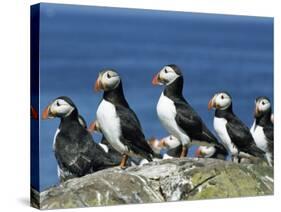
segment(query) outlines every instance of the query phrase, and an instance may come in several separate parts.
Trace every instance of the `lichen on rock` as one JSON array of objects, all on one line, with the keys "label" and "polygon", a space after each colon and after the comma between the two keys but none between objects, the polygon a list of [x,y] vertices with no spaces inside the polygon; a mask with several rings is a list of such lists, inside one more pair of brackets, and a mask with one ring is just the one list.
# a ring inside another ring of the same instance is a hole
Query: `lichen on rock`
[{"label": "lichen on rock", "polygon": [[123,171],[117,167],[104,170],[79,178],[69,180],[59,185],[46,190],[40,193],[40,208],[45,209],[97,206],[137,203],[151,203],[169,201],[206,199],[234,197],[239,197],[263,195],[272,195],[274,182],[273,177],[273,169],[267,165],[261,164],[238,164],[226,161],[211,159],[196,159],[187,158],[183,159],[171,159],[156,161],[152,162],[141,167],[130,167]]}]

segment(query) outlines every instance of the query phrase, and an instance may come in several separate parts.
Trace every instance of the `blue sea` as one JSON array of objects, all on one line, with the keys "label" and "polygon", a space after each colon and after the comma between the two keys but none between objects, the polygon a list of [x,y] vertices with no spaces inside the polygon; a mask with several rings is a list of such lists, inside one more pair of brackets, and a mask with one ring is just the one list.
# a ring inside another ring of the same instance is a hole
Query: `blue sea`
[{"label": "blue sea", "polygon": [[[156,104],[164,87],[153,87],[151,83],[153,75],[159,71],[165,64],[177,64],[182,70],[184,77],[184,95],[187,100],[201,116],[209,128],[213,131],[212,120],[215,112],[206,110],[208,102],[215,92],[222,91],[227,91],[232,95],[234,111],[249,127],[253,121],[254,100],[257,96],[266,95],[273,101],[273,18],[259,17],[235,16],[176,12],[124,9],[48,4],[42,3],[40,9],[40,113],[55,98],[62,95],[69,96],[75,103],[80,113],[88,123],[95,119],[95,114],[103,93],[93,92],[93,86],[100,70],[106,68],[112,68],[118,71],[122,78],[125,95],[131,107],[138,115],[147,138],[154,136],[158,138],[165,137],[167,133],[160,123],[156,113]],[[58,183],[56,161],[52,149],[53,138],[59,123],[58,119],[40,121],[40,191]],[[94,139],[98,143],[101,136],[95,134]]]}]

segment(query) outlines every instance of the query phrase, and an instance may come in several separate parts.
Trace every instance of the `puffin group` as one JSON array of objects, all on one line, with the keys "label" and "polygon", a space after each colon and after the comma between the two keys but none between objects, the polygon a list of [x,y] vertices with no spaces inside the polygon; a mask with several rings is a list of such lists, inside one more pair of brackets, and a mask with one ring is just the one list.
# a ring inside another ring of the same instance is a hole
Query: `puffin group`
[{"label": "puffin group", "polygon": [[[93,87],[96,92],[104,92],[97,109],[95,120],[88,126],[83,117],[79,114],[78,109],[70,98],[65,96],[57,97],[43,110],[42,119],[60,118],[60,123],[53,140],[53,148],[58,167],[58,175],[61,182],[76,177],[80,177],[102,169],[119,165],[121,169],[131,166],[138,166],[152,161],[177,157],[182,158],[187,156],[189,148],[193,145],[199,146],[195,152],[195,157],[211,158],[226,160],[230,159],[234,162],[240,163],[244,160],[260,159],[266,161],[269,166],[273,166],[273,115],[270,100],[266,97],[259,97],[255,100],[253,125],[250,129],[234,114],[231,95],[226,92],[218,92],[209,100],[208,109],[215,109],[213,125],[216,135],[211,132],[197,112],[183,96],[184,77],[178,65],[171,64],[163,67],[152,79],[152,85],[160,85],[164,87],[156,106],[156,111],[160,122],[169,135],[161,139],[154,138],[146,139],[140,121],[126,99],[120,75],[114,69],[106,69],[100,72]],[[102,133],[101,143],[94,143],[91,133]]]}]

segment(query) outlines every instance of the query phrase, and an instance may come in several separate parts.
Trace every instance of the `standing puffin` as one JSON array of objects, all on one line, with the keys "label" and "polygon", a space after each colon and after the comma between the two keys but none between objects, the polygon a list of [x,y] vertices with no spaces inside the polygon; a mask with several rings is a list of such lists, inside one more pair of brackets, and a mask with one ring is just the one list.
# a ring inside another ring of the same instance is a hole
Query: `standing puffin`
[{"label": "standing puffin", "polygon": [[233,113],[232,106],[232,99],[230,95],[226,92],[221,92],[214,95],[208,104],[208,109],[215,108],[214,126],[215,130],[219,137],[220,137],[221,141],[228,150],[232,157],[233,162],[234,161],[238,160],[238,163],[242,157],[250,157],[250,155],[257,157],[264,158],[264,152],[257,147],[252,136],[248,127]]},{"label": "standing puffin", "polygon": [[226,160],[226,159],[228,155],[227,150],[226,152],[225,148],[220,148],[211,146],[211,147],[204,146],[200,146],[196,149],[195,153],[195,157],[196,156],[200,158],[213,158],[217,159]]},{"label": "standing puffin", "polygon": [[162,68],[159,73],[155,75],[152,81],[152,85],[165,85],[165,88],[161,95],[157,105],[157,113],[160,120],[162,124],[170,134],[174,136],[182,142],[182,148],[180,157],[185,157],[187,153],[187,149],[188,145],[197,143],[205,145],[212,146],[218,144],[216,137],[210,132],[200,117],[184,98],[182,93],[184,80],[181,72],[178,66],[173,64],[171,65],[167,65]]},{"label": "standing puffin", "polygon": [[153,152],[148,144],[145,139],[142,129],[141,125],[136,115],[127,102],[124,95],[123,91],[122,82],[120,77],[117,72],[111,69],[108,69],[100,72],[95,84],[95,90],[97,91],[104,90],[102,101],[100,103],[96,113],[97,120],[100,126],[100,128],[107,141],[119,152],[122,154],[123,158],[120,164],[120,168],[125,168],[128,156],[132,156],[141,157],[147,159],[148,161],[152,161],[152,156]]},{"label": "standing puffin", "polygon": [[254,117],[255,119],[253,124],[251,128],[251,132],[253,136],[257,146],[266,153],[266,158],[268,162],[268,163],[271,167],[273,164],[273,156],[274,150],[273,152],[274,146],[273,142],[274,140],[274,129],[272,120],[272,112],[270,100],[266,97],[257,97],[255,101],[255,108]]},{"label": "standing puffin", "polygon": [[57,117],[61,119],[60,124],[54,137],[53,148],[58,165],[58,174],[61,182],[65,181],[71,178],[80,177],[98,170],[118,165],[113,163],[111,159],[106,154],[101,147],[94,142],[90,134],[85,127],[81,123],[81,118],[78,113],[78,110],[70,98],[65,96],[61,96],[52,101],[52,103],[47,106],[43,112],[42,117],[44,119],[49,119]]}]

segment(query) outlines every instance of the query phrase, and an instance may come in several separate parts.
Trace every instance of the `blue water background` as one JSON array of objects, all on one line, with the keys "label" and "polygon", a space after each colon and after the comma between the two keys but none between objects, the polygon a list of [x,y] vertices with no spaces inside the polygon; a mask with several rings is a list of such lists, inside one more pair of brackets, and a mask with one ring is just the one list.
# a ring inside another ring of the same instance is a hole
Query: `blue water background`
[{"label": "blue water background", "polygon": [[[140,120],[147,138],[153,136],[159,138],[168,135],[157,118],[156,105],[163,87],[153,87],[151,83],[153,75],[166,64],[176,63],[182,70],[185,82],[184,87],[184,95],[191,105],[195,108],[212,131],[213,111],[208,113],[207,106],[208,101],[216,91],[226,90],[232,95],[234,111],[248,126],[252,125],[254,100],[258,96],[266,94],[273,102],[273,18],[232,16],[140,10],[106,8],[48,4],[41,4],[40,35],[40,113],[51,100],[62,95],[69,96],[75,103],[80,113],[88,123],[95,118],[95,113],[102,96],[102,93],[94,93],[92,88],[100,70],[108,67],[116,69],[122,77],[126,98],[138,116]],[[59,119],[40,122],[40,191],[58,182],[55,158],[52,149],[53,136],[59,124]],[[100,137],[95,134],[94,139],[98,142]]]}]

